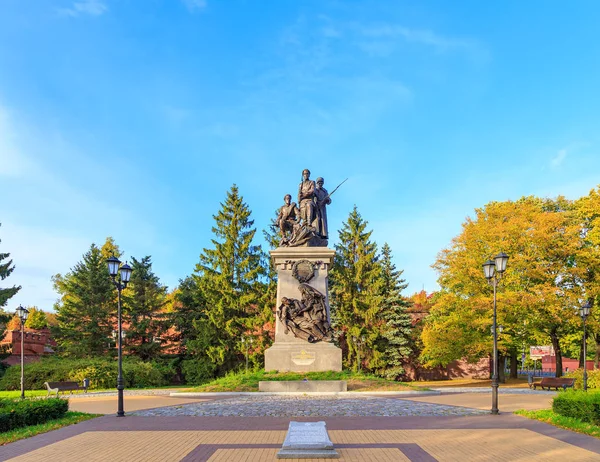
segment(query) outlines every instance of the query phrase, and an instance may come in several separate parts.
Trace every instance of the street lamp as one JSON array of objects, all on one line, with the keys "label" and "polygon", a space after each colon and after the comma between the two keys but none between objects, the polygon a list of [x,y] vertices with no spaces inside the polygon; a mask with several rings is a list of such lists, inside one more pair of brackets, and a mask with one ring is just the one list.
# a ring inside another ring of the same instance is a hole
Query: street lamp
[{"label": "street lamp", "polygon": [[[130,280],[132,270],[130,266],[126,263],[121,266],[121,263],[114,255],[107,260],[109,272],[113,282],[118,291],[118,329],[116,334],[118,343],[118,375],[117,379],[118,401],[118,408],[117,417],[124,417],[123,398],[124,383],[122,371],[122,342],[124,335],[122,328],[121,303],[121,292],[127,285]],[[120,270],[120,281],[118,281],[116,277]]]},{"label": "street lamp", "polygon": [[582,318],[583,324],[583,391],[587,391],[587,351],[586,320],[590,313],[592,305],[591,301],[588,301],[578,308],[580,317]]},{"label": "street lamp", "polygon": [[20,321],[21,345],[21,383],[20,381],[21,389],[21,399],[25,399],[24,388],[24,325],[29,315],[29,311],[20,304],[16,311],[16,315],[19,317]]},{"label": "street lamp", "polygon": [[498,408],[498,389],[499,385],[498,378],[498,340],[497,317],[497,301],[496,299],[497,287],[502,275],[506,270],[507,263],[509,258],[507,254],[501,252],[492,260],[486,261],[483,265],[484,274],[489,283],[493,288],[493,322],[492,326],[493,340],[493,355],[492,392],[492,406],[491,413],[496,415],[499,413]]}]

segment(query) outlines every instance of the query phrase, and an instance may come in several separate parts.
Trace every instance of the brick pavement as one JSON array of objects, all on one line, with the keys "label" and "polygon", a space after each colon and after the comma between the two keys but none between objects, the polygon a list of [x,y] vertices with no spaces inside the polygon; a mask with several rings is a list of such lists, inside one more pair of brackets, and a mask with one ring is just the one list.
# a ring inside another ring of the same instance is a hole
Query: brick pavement
[{"label": "brick pavement", "polygon": [[[0,460],[15,462],[64,461],[193,461],[275,461],[275,454],[282,444],[290,418],[274,417],[198,417],[188,416],[154,417],[130,416],[119,418],[109,415],[0,447]],[[294,420],[326,420],[331,438],[344,461],[483,461],[492,459],[503,461],[557,460],[582,461],[600,460],[600,441],[596,439],[509,414],[505,413],[500,415],[412,417],[350,417],[294,418]]]}]

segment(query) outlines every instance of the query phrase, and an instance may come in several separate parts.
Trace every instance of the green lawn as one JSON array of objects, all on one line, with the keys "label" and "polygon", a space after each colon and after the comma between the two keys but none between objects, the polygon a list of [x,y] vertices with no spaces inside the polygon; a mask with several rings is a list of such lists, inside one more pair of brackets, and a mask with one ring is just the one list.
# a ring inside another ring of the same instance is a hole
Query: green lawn
[{"label": "green lawn", "polygon": [[258,381],[313,380],[347,380],[349,391],[392,391],[415,390],[424,390],[425,388],[401,382],[391,381],[378,377],[370,375],[345,371],[341,372],[332,372],[290,373],[268,372],[262,371],[251,371],[232,374],[214,380],[194,388],[190,391],[199,392],[225,392],[229,391],[240,392],[258,392]]},{"label": "green lawn", "polygon": [[[28,398],[48,395],[46,390],[25,390],[25,397]],[[21,394],[19,390],[15,390],[11,391],[0,391],[0,398],[19,398]]]},{"label": "green lawn", "polygon": [[64,417],[41,424],[20,428],[6,432],[0,433],[0,445],[4,445],[22,439],[31,437],[35,435],[58,429],[70,425],[94,418],[100,416],[95,414],[90,414],[78,412],[67,412]]},{"label": "green lawn", "polygon": [[600,426],[595,425],[583,422],[577,419],[560,415],[549,409],[547,410],[539,410],[533,411],[521,410],[515,411],[515,414],[521,415],[528,418],[541,421],[555,426],[595,437],[600,439]]}]

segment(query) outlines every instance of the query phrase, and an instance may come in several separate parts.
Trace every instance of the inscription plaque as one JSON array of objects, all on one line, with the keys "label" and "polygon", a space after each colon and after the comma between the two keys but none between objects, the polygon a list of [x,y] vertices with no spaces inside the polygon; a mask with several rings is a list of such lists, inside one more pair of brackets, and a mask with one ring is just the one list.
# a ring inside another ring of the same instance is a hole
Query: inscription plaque
[{"label": "inscription plaque", "polygon": [[293,458],[302,459],[315,458],[339,458],[339,454],[336,452],[327,432],[325,421],[315,422],[301,422],[291,421],[288,430],[286,437],[281,450],[277,453],[277,458],[282,459]]}]

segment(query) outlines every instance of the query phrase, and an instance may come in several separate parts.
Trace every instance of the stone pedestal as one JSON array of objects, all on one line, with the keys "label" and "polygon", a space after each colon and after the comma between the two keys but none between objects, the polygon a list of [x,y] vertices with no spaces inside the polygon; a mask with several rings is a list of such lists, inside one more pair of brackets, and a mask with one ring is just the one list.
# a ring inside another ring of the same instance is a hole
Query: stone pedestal
[{"label": "stone pedestal", "polygon": [[[282,247],[271,251],[271,259],[277,270],[278,279],[277,300],[277,306],[280,305],[282,297],[300,299],[301,295],[298,286],[307,276],[306,269],[309,265],[305,263],[309,261],[314,271],[313,276],[305,282],[326,296],[327,315],[330,320],[328,289],[328,272],[332,264],[335,251],[325,247]],[[275,370],[284,372],[342,371],[342,350],[328,342],[322,342],[310,343],[294,336],[292,332],[284,333],[285,328],[276,315],[275,341],[272,347],[265,351],[265,371]]]}]

